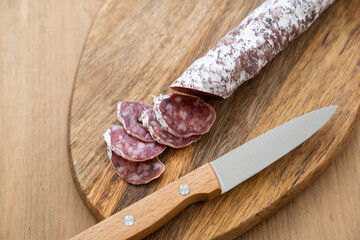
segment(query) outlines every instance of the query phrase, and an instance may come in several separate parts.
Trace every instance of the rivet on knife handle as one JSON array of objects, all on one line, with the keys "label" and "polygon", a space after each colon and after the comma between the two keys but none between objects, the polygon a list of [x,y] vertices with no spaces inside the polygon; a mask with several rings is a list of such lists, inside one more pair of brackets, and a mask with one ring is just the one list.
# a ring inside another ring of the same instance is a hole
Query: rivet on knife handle
[{"label": "rivet on knife handle", "polygon": [[140,239],[148,235],[158,229],[186,207],[194,202],[210,200],[220,195],[221,188],[216,176],[210,164],[206,164],[159,190],[126,208],[76,236],[73,239]]}]

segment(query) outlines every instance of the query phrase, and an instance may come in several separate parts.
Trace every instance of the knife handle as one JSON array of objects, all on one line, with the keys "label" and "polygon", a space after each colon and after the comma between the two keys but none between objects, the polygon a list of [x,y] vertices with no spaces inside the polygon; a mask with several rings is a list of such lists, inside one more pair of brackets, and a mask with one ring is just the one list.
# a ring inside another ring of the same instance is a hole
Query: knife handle
[{"label": "knife handle", "polygon": [[[193,203],[200,201],[206,201],[214,198],[220,195],[221,191],[221,186],[210,164],[208,163],[195,170],[166,186],[124,209],[72,238],[72,240],[82,239],[140,239],[152,233],[166,223],[186,207]],[[134,223],[129,226],[125,225],[125,221],[128,225]],[[189,187],[188,189],[185,185]]]}]

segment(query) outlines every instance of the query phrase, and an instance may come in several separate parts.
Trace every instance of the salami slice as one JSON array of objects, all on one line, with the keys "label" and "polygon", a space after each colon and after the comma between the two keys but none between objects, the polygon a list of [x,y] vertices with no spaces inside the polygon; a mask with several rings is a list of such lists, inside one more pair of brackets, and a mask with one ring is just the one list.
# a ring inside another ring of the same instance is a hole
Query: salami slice
[{"label": "salami slice", "polygon": [[122,126],[116,125],[112,125],[104,134],[104,138],[109,148],[113,151],[118,155],[128,160],[141,162],[155,157],[161,153],[165,150],[166,146],[158,144],[157,142],[153,142],[149,143],[140,141],[139,139],[135,138],[128,134]]},{"label": "salami slice", "polygon": [[201,138],[201,135],[195,135],[185,138],[179,138],[164,130],[161,125],[157,120],[154,111],[151,109],[146,109],[141,116],[142,123],[145,128],[149,131],[153,139],[155,139],[158,143],[169,146],[175,148],[181,148],[191,144],[191,143],[195,142]]},{"label": "salami slice", "polygon": [[213,108],[198,97],[178,94],[172,94],[171,96],[167,95],[161,95],[157,97],[154,97],[154,112],[158,121],[165,130],[177,137],[182,138],[187,138],[194,135],[200,135],[209,131],[216,118],[216,114]]},{"label": "salami slice", "polygon": [[136,185],[145,184],[157,178],[164,172],[165,168],[164,164],[156,157],[152,159],[141,162],[136,162],[130,161],[125,159],[120,156],[116,155],[116,153],[108,149],[108,154],[113,167],[115,170],[117,175],[129,183]]},{"label": "salami slice", "polygon": [[244,19],[239,26],[226,34],[224,38],[220,41],[203,57],[198,59],[177,79],[173,83],[170,88],[183,92],[194,94],[203,94],[225,99],[231,95],[239,85],[258,74],[261,69],[293,40],[310,27],[310,26],[326,8],[332,4],[335,0],[267,0]]},{"label": "salami slice", "polygon": [[154,142],[154,140],[151,136],[149,132],[143,127],[142,123],[138,121],[138,119],[143,111],[146,109],[152,109],[152,106],[145,103],[134,101],[122,101],[117,103],[117,118],[122,124],[127,133],[134,137],[135,137],[145,142]]}]

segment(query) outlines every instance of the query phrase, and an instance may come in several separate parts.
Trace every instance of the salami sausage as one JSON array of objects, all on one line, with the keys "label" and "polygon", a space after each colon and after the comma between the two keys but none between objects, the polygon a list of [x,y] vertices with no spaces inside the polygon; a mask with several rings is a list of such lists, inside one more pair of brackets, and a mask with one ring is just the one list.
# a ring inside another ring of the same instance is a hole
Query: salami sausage
[{"label": "salami sausage", "polygon": [[157,178],[164,172],[165,168],[164,164],[156,157],[152,159],[141,162],[135,162],[127,160],[118,155],[114,152],[108,149],[108,154],[113,167],[115,170],[117,175],[126,181],[134,185],[145,184]]},{"label": "salami sausage", "polygon": [[128,160],[133,161],[138,161],[140,162],[154,158],[165,150],[166,146],[158,144],[157,142],[150,142],[152,143],[143,142],[136,138],[128,134],[122,126],[116,125],[111,125],[103,135],[108,147],[118,155]]},{"label": "salami sausage", "polygon": [[117,118],[122,124],[127,133],[134,137],[135,137],[145,142],[154,142],[154,140],[151,136],[149,132],[143,127],[142,123],[138,121],[141,114],[145,109],[152,109],[152,106],[145,103],[134,101],[122,101],[117,103]]},{"label": "salami sausage", "polygon": [[157,97],[154,97],[154,112],[158,121],[165,130],[177,137],[182,138],[187,138],[194,135],[200,135],[209,131],[215,120],[216,116],[214,109],[200,98],[188,95],[172,94],[171,96],[167,95],[161,95]]},{"label": "salami sausage", "polygon": [[154,111],[151,109],[146,109],[141,116],[142,123],[145,128],[149,131],[153,139],[155,139],[158,143],[169,146],[175,148],[181,148],[191,144],[192,143],[200,139],[202,135],[195,135],[185,138],[179,138],[164,130],[161,125],[157,120]]},{"label": "salami sausage", "polygon": [[177,79],[173,83],[170,88],[179,91],[194,94],[203,94],[225,99],[231,95],[239,85],[258,74],[261,69],[293,40],[297,37],[309,27],[327,7],[331,5],[335,0],[267,0],[244,19],[239,26],[226,34],[224,38],[220,41],[203,57],[198,59]]}]

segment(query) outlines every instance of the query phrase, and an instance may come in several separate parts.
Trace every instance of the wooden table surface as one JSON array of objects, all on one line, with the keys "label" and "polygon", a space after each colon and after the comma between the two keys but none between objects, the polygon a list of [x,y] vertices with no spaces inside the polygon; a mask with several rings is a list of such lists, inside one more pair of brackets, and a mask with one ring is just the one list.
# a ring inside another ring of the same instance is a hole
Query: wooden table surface
[{"label": "wooden table surface", "polygon": [[[86,36],[92,20],[102,2],[97,0],[40,0],[36,1],[18,0],[2,0],[0,4],[0,141],[0,209],[2,213],[0,219],[0,239],[66,239],[93,225],[96,221],[80,199],[72,179],[69,168],[67,146],[67,119],[71,90],[77,65]],[[295,199],[268,219],[237,239],[253,239],[357,239],[360,232],[360,128],[358,123],[354,133],[344,150],[315,182]]]}]

